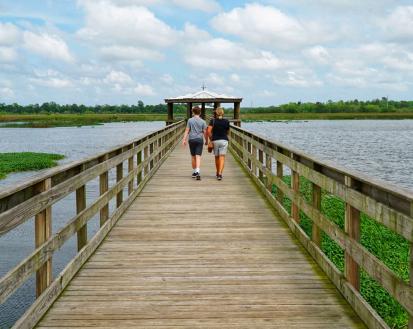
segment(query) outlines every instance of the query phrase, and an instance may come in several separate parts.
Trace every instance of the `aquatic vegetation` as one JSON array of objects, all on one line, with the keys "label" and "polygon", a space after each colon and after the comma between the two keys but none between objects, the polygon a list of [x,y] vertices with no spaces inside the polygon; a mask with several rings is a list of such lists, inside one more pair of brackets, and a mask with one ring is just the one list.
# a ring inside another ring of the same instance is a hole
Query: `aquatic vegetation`
[{"label": "aquatic vegetation", "polygon": [[[407,240],[375,221],[361,212],[361,244],[384,263],[401,278],[407,282],[409,277],[409,244]],[[365,272],[361,269],[360,290],[361,294],[386,322],[392,328],[406,328],[408,321],[408,315],[404,308],[383,288]],[[322,190],[321,212],[338,226],[344,230],[345,211],[345,203],[340,199]],[[321,249],[340,271],[344,272],[344,251],[329,237],[323,233],[322,238]],[[300,176],[300,193],[306,200],[310,202],[312,195],[312,185],[310,181]],[[309,237],[311,236],[312,222],[306,215],[300,212],[300,225]],[[291,214],[291,200],[284,197],[283,205],[287,211]],[[286,176],[282,179],[289,185],[291,184],[291,176]],[[272,193],[276,192],[275,185]]]},{"label": "aquatic vegetation", "polygon": [[57,161],[63,159],[65,156],[58,154],[38,153],[28,152],[22,152],[18,153],[0,153],[0,179],[5,178],[9,173],[26,171],[46,169],[57,165]]}]

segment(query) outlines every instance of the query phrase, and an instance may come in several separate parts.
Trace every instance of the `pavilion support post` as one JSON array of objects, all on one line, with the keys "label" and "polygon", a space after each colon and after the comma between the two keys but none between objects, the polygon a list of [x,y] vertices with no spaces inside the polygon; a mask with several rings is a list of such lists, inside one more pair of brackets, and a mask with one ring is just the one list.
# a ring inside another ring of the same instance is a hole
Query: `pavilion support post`
[{"label": "pavilion support post", "polygon": [[190,103],[187,103],[187,119],[190,119],[192,116],[192,102],[188,102]]},{"label": "pavilion support post", "polygon": [[201,118],[205,120],[206,117],[205,116],[206,112],[205,103],[202,103],[201,106],[202,106],[201,109]]},{"label": "pavilion support post", "polygon": [[234,102],[234,120],[235,120],[234,124],[239,127],[241,126],[240,117],[240,102]]},{"label": "pavilion support post", "polygon": [[168,125],[172,124],[174,119],[173,114],[173,103],[168,103],[167,106],[167,116],[168,114],[166,125]]}]

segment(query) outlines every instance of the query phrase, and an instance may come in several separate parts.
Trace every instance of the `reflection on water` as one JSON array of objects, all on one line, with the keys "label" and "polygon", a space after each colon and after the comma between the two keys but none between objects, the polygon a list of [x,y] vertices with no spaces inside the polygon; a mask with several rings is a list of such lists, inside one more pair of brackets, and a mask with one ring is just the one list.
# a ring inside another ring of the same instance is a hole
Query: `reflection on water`
[{"label": "reflection on water", "polygon": [[[165,124],[161,122],[139,122],[137,123],[113,123],[97,126],[49,128],[45,129],[35,128],[0,128],[0,152],[42,152],[63,154],[67,157],[58,163],[66,163],[92,155],[141,136],[148,132],[162,128]],[[0,237],[0,278],[6,273],[34,251],[34,220],[32,219],[5,235]],[[0,305],[0,328],[9,328],[34,301],[34,275],[5,303]],[[56,232],[75,215],[75,196],[73,193],[52,206],[52,216],[53,232]],[[77,249],[76,236],[73,236],[61,249],[55,253],[52,263],[55,277],[75,255]],[[6,179],[0,181],[0,189],[6,186],[26,179],[34,174],[34,171],[9,175]],[[98,178],[86,184],[87,204],[89,204],[98,197],[99,191]],[[88,223],[88,233],[89,239],[99,227],[98,215]],[[115,170],[109,173],[110,187],[114,185],[116,180]],[[113,202],[110,206],[110,212],[114,210]],[[124,166],[125,172],[128,166]]]},{"label": "reflection on water", "polygon": [[376,177],[413,191],[413,120],[334,120],[328,121],[317,120],[313,121],[267,122],[244,123],[242,127],[279,142],[296,147],[307,153],[359,171],[372,177]]}]

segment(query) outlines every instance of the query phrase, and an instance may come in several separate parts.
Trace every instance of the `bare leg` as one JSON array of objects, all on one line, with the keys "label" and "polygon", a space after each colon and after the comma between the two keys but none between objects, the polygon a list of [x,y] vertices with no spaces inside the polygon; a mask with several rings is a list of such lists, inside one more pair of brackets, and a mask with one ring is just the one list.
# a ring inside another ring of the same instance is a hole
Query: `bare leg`
[{"label": "bare leg", "polygon": [[201,157],[200,155],[196,155],[195,158],[195,163],[196,167],[194,168],[200,168],[201,161]]},{"label": "bare leg", "polygon": [[219,168],[218,172],[221,176],[224,169],[225,157],[224,155],[220,155],[219,158]]},{"label": "bare leg", "polygon": [[219,156],[215,156],[215,160],[216,172],[218,175],[219,171],[220,161],[219,163],[220,158]]},{"label": "bare leg", "polygon": [[194,169],[197,168],[196,165],[196,156],[192,156],[191,158],[192,162],[192,169],[196,170]]}]

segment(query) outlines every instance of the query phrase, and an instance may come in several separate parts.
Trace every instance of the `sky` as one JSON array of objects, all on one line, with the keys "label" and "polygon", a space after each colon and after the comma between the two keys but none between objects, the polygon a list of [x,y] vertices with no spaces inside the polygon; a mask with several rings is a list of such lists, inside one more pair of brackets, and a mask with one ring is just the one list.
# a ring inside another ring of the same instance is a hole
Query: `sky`
[{"label": "sky", "polygon": [[171,0],[0,0],[0,103],[15,103],[28,104],[54,101],[63,104],[136,104],[140,99],[146,104],[162,103],[163,99],[199,91],[203,82],[210,91],[243,98],[243,106],[267,106],[299,101],[364,100],[386,97],[396,100],[413,100],[413,0],[265,0],[261,1]]}]

